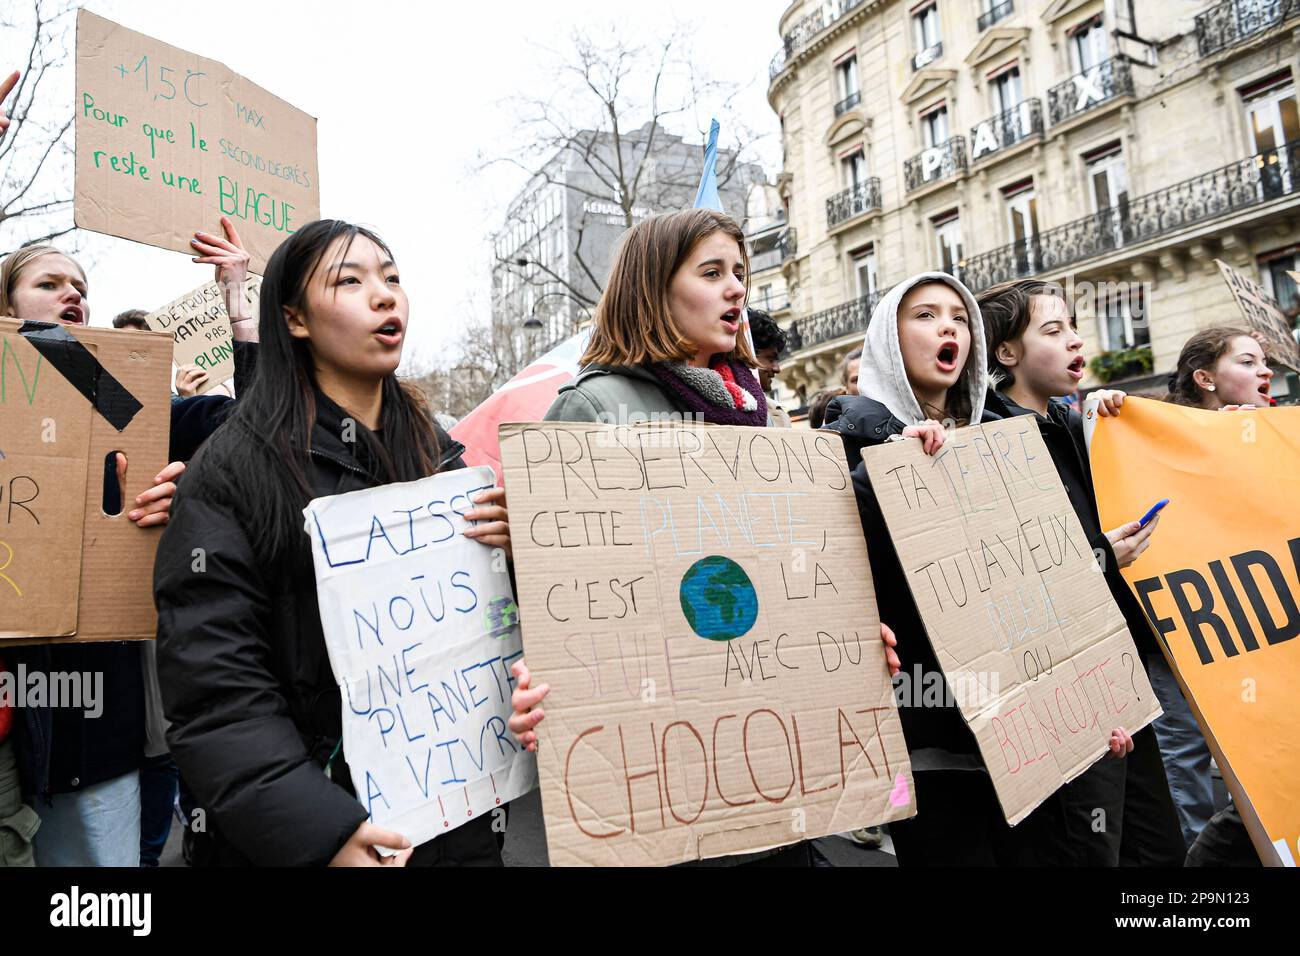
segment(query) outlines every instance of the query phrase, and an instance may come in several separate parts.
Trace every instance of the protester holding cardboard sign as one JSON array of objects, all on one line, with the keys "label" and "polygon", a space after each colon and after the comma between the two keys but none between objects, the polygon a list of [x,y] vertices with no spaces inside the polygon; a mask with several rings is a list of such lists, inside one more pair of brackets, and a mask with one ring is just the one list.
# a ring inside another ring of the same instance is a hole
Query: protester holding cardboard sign
[{"label": "protester holding cardboard sign", "polygon": [[[743,234],[733,219],[707,208],[651,217],[633,227],[623,239],[596,312],[593,333],[578,376],[563,387],[545,417],[548,422],[594,422],[623,425],[639,422],[696,420],[714,424],[761,426],[771,425],[765,396],[751,369],[758,363],[739,331],[747,292],[748,259]],[[537,744],[536,727],[545,717],[542,704],[550,688],[545,684],[532,688],[532,674],[522,661],[515,665],[518,682],[510,728],[531,751]],[[728,864],[810,865],[809,843],[799,842],[781,849],[724,858]]]},{"label": "protester holding cardboard sign", "polygon": [[[39,865],[139,865],[139,801],[137,773],[143,754],[143,695],[139,648],[125,643],[26,647],[15,654],[15,661],[30,673],[103,673],[102,697],[92,718],[79,708],[25,707],[15,740],[25,792],[34,796],[33,805],[44,821],[36,837],[36,854]],[[0,314],[54,327],[87,325],[90,315],[87,278],[79,264],[52,246],[26,246],[6,258],[0,269]],[[156,476],[154,487],[136,497],[127,517],[141,528],[164,524],[183,464],[173,463]],[[119,490],[126,487],[127,455],[115,455]]]},{"label": "protester holding cardboard sign", "polygon": [[[260,299],[260,355],[255,379],[228,422],[199,452],[186,479],[155,564],[155,596],[159,611],[159,668],[173,756],[206,813],[207,833],[195,836],[195,864],[335,865],[500,865],[499,842],[487,814],[414,849],[404,835],[374,827],[354,792],[342,748],[342,697],[330,668],[322,627],[309,538],[303,532],[303,511],[310,499],[420,478],[462,465],[459,446],[438,429],[422,400],[395,376],[409,319],[407,302],[392,255],[375,234],[343,222],[324,219],[301,228],[271,256]],[[508,553],[510,539],[502,488],[477,495],[467,536]]]},{"label": "protester holding cardboard sign", "polygon": [[[982,293],[978,299],[985,327],[990,372],[994,382],[986,396],[986,420],[1033,415],[1085,536],[1100,559],[1109,591],[1119,607],[1146,668],[1160,653],[1144,615],[1119,571],[1141,557],[1159,523],[1159,516],[1144,524],[1135,519],[1105,533],[1101,531],[1080,412],[1057,399],[1077,389],[1085,364],[1077,323],[1058,286],[1037,279],[1015,280]],[[1061,790],[1063,825],[1059,831],[1061,856],[1081,865],[1181,866],[1186,852],[1153,728],[1147,727],[1133,733],[1134,753],[1125,761],[1100,761]],[[1119,415],[1126,395],[1120,391],[1093,392],[1101,415]],[[1106,826],[1094,827],[1098,808],[1105,813]]]},{"label": "protester holding cardboard sign", "polygon": [[[1059,825],[1059,806],[1050,799],[1013,828],[1008,826],[975,741],[945,679],[914,600],[862,456],[864,449],[904,438],[919,438],[926,454],[935,455],[947,439],[942,419],[954,426],[982,420],[987,384],[985,336],[979,308],[969,289],[947,273],[921,273],[895,286],[879,303],[867,328],[859,370],[859,397],[837,397],[827,408],[827,427],[843,437],[871,562],[881,619],[896,631],[901,669],[898,699],[917,784],[918,816],[890,825],[899,865],[1055,865],[1053,829]],[[1121,727],[1111,735],[1111,753],[1122,756],[1132,745]]]}]

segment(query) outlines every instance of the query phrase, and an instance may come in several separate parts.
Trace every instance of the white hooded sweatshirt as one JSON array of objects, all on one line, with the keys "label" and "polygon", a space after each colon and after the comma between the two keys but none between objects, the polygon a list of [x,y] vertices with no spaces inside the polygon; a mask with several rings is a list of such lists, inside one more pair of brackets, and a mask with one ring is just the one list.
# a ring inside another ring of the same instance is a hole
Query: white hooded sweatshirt
[{"label": "white hooded sweatshirt", "polygon": [[928,282],[940,282],[949,286],[961,296],[967,308],[971,335],[971,349],[956,386],[965,389],[971,406],[970,423],[977,424],[981,420],[988,380],[986,347],[982,316],[973,294],[956,278],[944,272],[925,272],[913,276],[897,284],[884,295],[874,310],[866,332],[860,364],[858,385],[860,394],[884,404],[893,416],[911,426],[927,419],[908,380],[899,343],[898,326],[898,310],[902,299],[913,287]]}]

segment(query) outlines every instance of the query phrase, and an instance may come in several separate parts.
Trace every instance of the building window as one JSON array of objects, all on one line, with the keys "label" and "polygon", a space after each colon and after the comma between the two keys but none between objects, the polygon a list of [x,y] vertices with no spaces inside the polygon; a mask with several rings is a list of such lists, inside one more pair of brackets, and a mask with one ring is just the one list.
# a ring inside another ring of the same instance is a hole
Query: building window
[{"label": "building window", "polygon": [[917,51],[912,59],[913,70],[920,70],[939,58],[943,52],[940,36],[938,11],[936,2],[929,2],[912,10],[914,42]]},{"label": "building window", "polygon": [[924,114],[920,118],[923,148],[928,149],[942,144],[949,139],[948,111],[945,104]]},{"label": "building window", "polygon": [[1285,144],[1300,140],[1300,113],[1297,109],[1295,86],[1288,74],[1275,80],[1243,92],[1252,149],[1256,154],[1279,148]]},{"label": "building window", "polygon": [[1086,73],[1107,59],[1108,55],[1107,39],[1103,25],[1102,17],[1098,16],[1076,28],[1071,35],[1070,46],[1073,64],[1077,73]]},{"label": "building window", "polygon": [[939,270],[958,277],[962,258],[962,241],[959,216],[955,211],[931,220],[935,234],[938,266]]},{"label": "building window", "polygon": [[996,114],[1001,114],[1012,110],[1022,102],[1021,78],[1018,65],[1005,70],[990,79],[989,83],[992,100],[993,109]]},{"label": "building window", "polygon": [[868,247],[851,253],[852,269],[855,285],[856,298],[861,298],[874,294],[877,290],[877,284],[876,261],[873,247]]},{"label": "building window", "polygon": [[1259,265],[1262,286],[1274,298],[1283,312],[1292,312],[1300,308],[1300,293],[1295,282],[1288,273],[1300,270],[1300,248],[1293,247],[1280,251],[1260,256]]},{"label": "building window", "polygon": [[1117,143],[1084,156],[1093,212],[1127,207],[1128,189],[1126,169],[1121,146]]},{"label": "building window", "polygon": [[1120,289],[1106,293],[1105,297],[1097,302],[1097,314],[1103,351],[1113,351],[1150,346],[1150,331],[1143,287],[1140,283],[1120,283]]},{"label": "building window", "polygon": [[841,158],[841,167],[845,189],[855,189],[867,179],[868,175],[865,153],[863,147],[859,147]]},{"label": "building window", "polygon": [[1032,179],[1006,188],[1002,191],[1008,212],[1009,233],[1017,263],[1019,275],[1030,275],[1039,271],[1038,229],[1035,191]]},{"label": "building window", "polygon": [[857,58],[855,54],[851,54],[836,64],[836,69],[839,97],[840,101],[844,101],[860,93]]},{"label": "building window", "polygon": [[938,9],[936,3],[930,3],[913,11],[912,16],[915,45],[915,52],[919,55],[939,45],[941,41]]}]

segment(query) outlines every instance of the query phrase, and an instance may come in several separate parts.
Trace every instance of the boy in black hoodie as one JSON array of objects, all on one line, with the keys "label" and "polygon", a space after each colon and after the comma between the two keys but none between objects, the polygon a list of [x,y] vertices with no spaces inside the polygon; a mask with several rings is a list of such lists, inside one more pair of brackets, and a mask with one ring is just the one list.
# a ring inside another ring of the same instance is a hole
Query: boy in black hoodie
[{"label": "boy in black hoodie", "polygon": [[[1084,373],[1083,342],[1059,287],[1039,280],[1019,280],[990,289],[979,297],[993,382],[985,398],[985,421],[1033,414],[1070,501],[1102,567],[1107,583],[1142,657],[1161,654],[1143,612],[1119,572],[1144,552],[1160,518],[1141,526],[1136,520],[1109,532],[1101,531],[1080,412],[1057,398],[1075,391]],[[1186,852],[1153,729],[1150,725],[1133,734],[1134,752],[1124,761],[1100,761],[1060,791],[1064,816],[1062,853],[1073,854],[1077,865],[1181,866]],[[1118,414],[1123,392],[1099,393],[1102,415]]]}]

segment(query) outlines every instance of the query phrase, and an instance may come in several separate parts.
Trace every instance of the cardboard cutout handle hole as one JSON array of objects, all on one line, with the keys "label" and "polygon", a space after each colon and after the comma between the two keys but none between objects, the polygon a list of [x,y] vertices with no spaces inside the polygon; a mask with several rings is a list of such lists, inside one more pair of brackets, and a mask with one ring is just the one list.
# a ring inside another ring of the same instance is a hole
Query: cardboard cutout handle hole
[{"label": "cardboard cutout handle hole", "polygon": [[119,451],[111,451],[106,455],[104,463],[104,475],[102,501],[102,510],[105,515],[111,517],[120,516],[123,510],[123,493],[117,474],[117,466],[116,457]]}]

